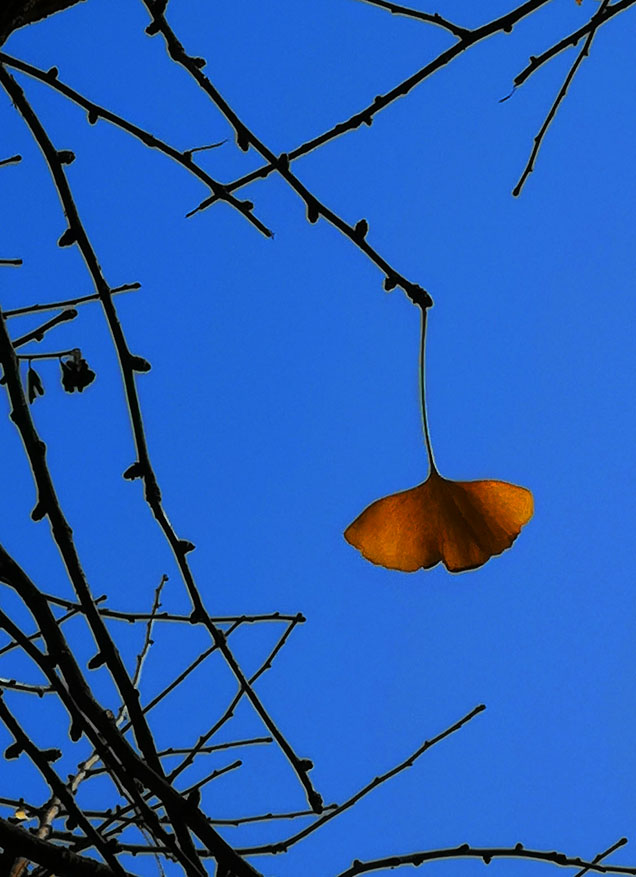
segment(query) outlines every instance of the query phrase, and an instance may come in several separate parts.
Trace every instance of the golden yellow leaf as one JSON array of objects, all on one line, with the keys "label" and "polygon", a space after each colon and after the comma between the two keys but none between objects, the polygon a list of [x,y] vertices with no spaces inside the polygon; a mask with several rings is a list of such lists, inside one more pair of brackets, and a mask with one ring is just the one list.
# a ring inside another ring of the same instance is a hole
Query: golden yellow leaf
[{"label": "golden yellow leaf", "polygon": [[491,557],[510,547],[522,528],[533,515],[533,494],[525,488],[505,482],[490,480],[462,482],[445,479],[433,468],[428,479],[416,487],[379,499],[366,508],[344,533],[346,540],[360,551],[365,558],[384,567],[408,572],[432,567],[441,561],[451,573],[474,569],[482,565]]},{"label": "golden yellow leaf", "polygon": [[491,557],[509,548],[533,513],[533,497],[529,489],[502,481],[488,480],[462,482],[446,479],[439,474],[435,465],[426,412],[424,371],[426,327],[426,308],[422,305],[420,356],[420,391],[422,422],[430,473],[426,481],[413,488],[381,498],[367,507],[345,531],[345,539],[373,563],[392,569],[408,572],[430,568],[441,562],[453,573],[481,567]]}]

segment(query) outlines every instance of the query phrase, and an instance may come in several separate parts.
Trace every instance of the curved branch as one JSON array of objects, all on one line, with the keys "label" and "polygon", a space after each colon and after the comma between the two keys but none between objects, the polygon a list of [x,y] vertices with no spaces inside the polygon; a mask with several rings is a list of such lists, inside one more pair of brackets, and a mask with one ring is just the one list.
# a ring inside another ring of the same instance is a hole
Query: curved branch
[{"label": "curved branch", "polygon": [[337,877],[356,877],[361,874],[407,866],[419,867],[425,862],[467,858],[480,859],[486,864],[497,858],[541,861],[563,867],[582,867],[592,872],[604,874],[615,874],[636,875],[636,867],[609,866],[583,860],[579,857],[571,857],[559,852],[528,849],[519,844],[512,848],[478,848],[464,844],[454,848],[426,851],[362,862],[357,860],[346,870],[340,873]]}]

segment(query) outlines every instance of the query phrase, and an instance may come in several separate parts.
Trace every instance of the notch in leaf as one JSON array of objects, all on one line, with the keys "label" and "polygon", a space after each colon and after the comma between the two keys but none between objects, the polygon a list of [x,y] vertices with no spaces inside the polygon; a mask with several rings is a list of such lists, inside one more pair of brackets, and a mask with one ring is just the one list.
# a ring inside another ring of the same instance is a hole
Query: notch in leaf
[{"label": "notch in leaf", "polygon": [[62,385],[65,391],[71,393],[75,391],[83,392],[84,389],[93,382],[96,376],[95,372],[90,369],[86,360],[81,357],[79,352],[70,359],[66,360],[60,359]]},{"label": "notch in leaf", "polygon": [[29,365],[27,376],[27,391],[29,403],[32,404],[38,396],[43,396],[45,391],[38,373],[34,370],[30,364]]}]

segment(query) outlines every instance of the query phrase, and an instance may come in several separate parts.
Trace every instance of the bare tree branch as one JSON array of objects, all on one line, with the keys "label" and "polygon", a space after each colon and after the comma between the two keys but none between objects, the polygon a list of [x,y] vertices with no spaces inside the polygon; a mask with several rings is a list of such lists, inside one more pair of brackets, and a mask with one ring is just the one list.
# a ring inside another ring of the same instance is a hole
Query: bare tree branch
[{"label": "bare tree branch", "polygon": [[527,178],[533,172],[535,161],[545,135],[556,114],[559,106],[566,94],[580,64],[589,53],[590,48],[600,22],[598,20],[609,4],[610,0],[603,0],[596,15],[598,23],[589,31],[585,44],[573,64],[552,106],[547,115],[541,128],[535,138],[531,153],[525,168],[518,182],[511,193],[516,197],[519,195]]}]

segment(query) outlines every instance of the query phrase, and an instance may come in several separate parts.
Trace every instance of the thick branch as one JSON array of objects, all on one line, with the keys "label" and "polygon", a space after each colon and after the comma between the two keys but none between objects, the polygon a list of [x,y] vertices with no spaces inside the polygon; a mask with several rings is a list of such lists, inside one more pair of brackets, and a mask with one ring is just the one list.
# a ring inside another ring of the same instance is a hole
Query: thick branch
[{"label": "thick branch", "polygon": [[[4,819],[0,818],[0,845],[6,851],[10,851],[13,855],[27,858],[56,874],[65,875],[65,877],[114,877],[115,872],[108,866],[91,859],[85,858],[67,849],[38,838],[20,826],[14,825]],[[136,877],[129,872],[123,872],[126,877]]]}]

